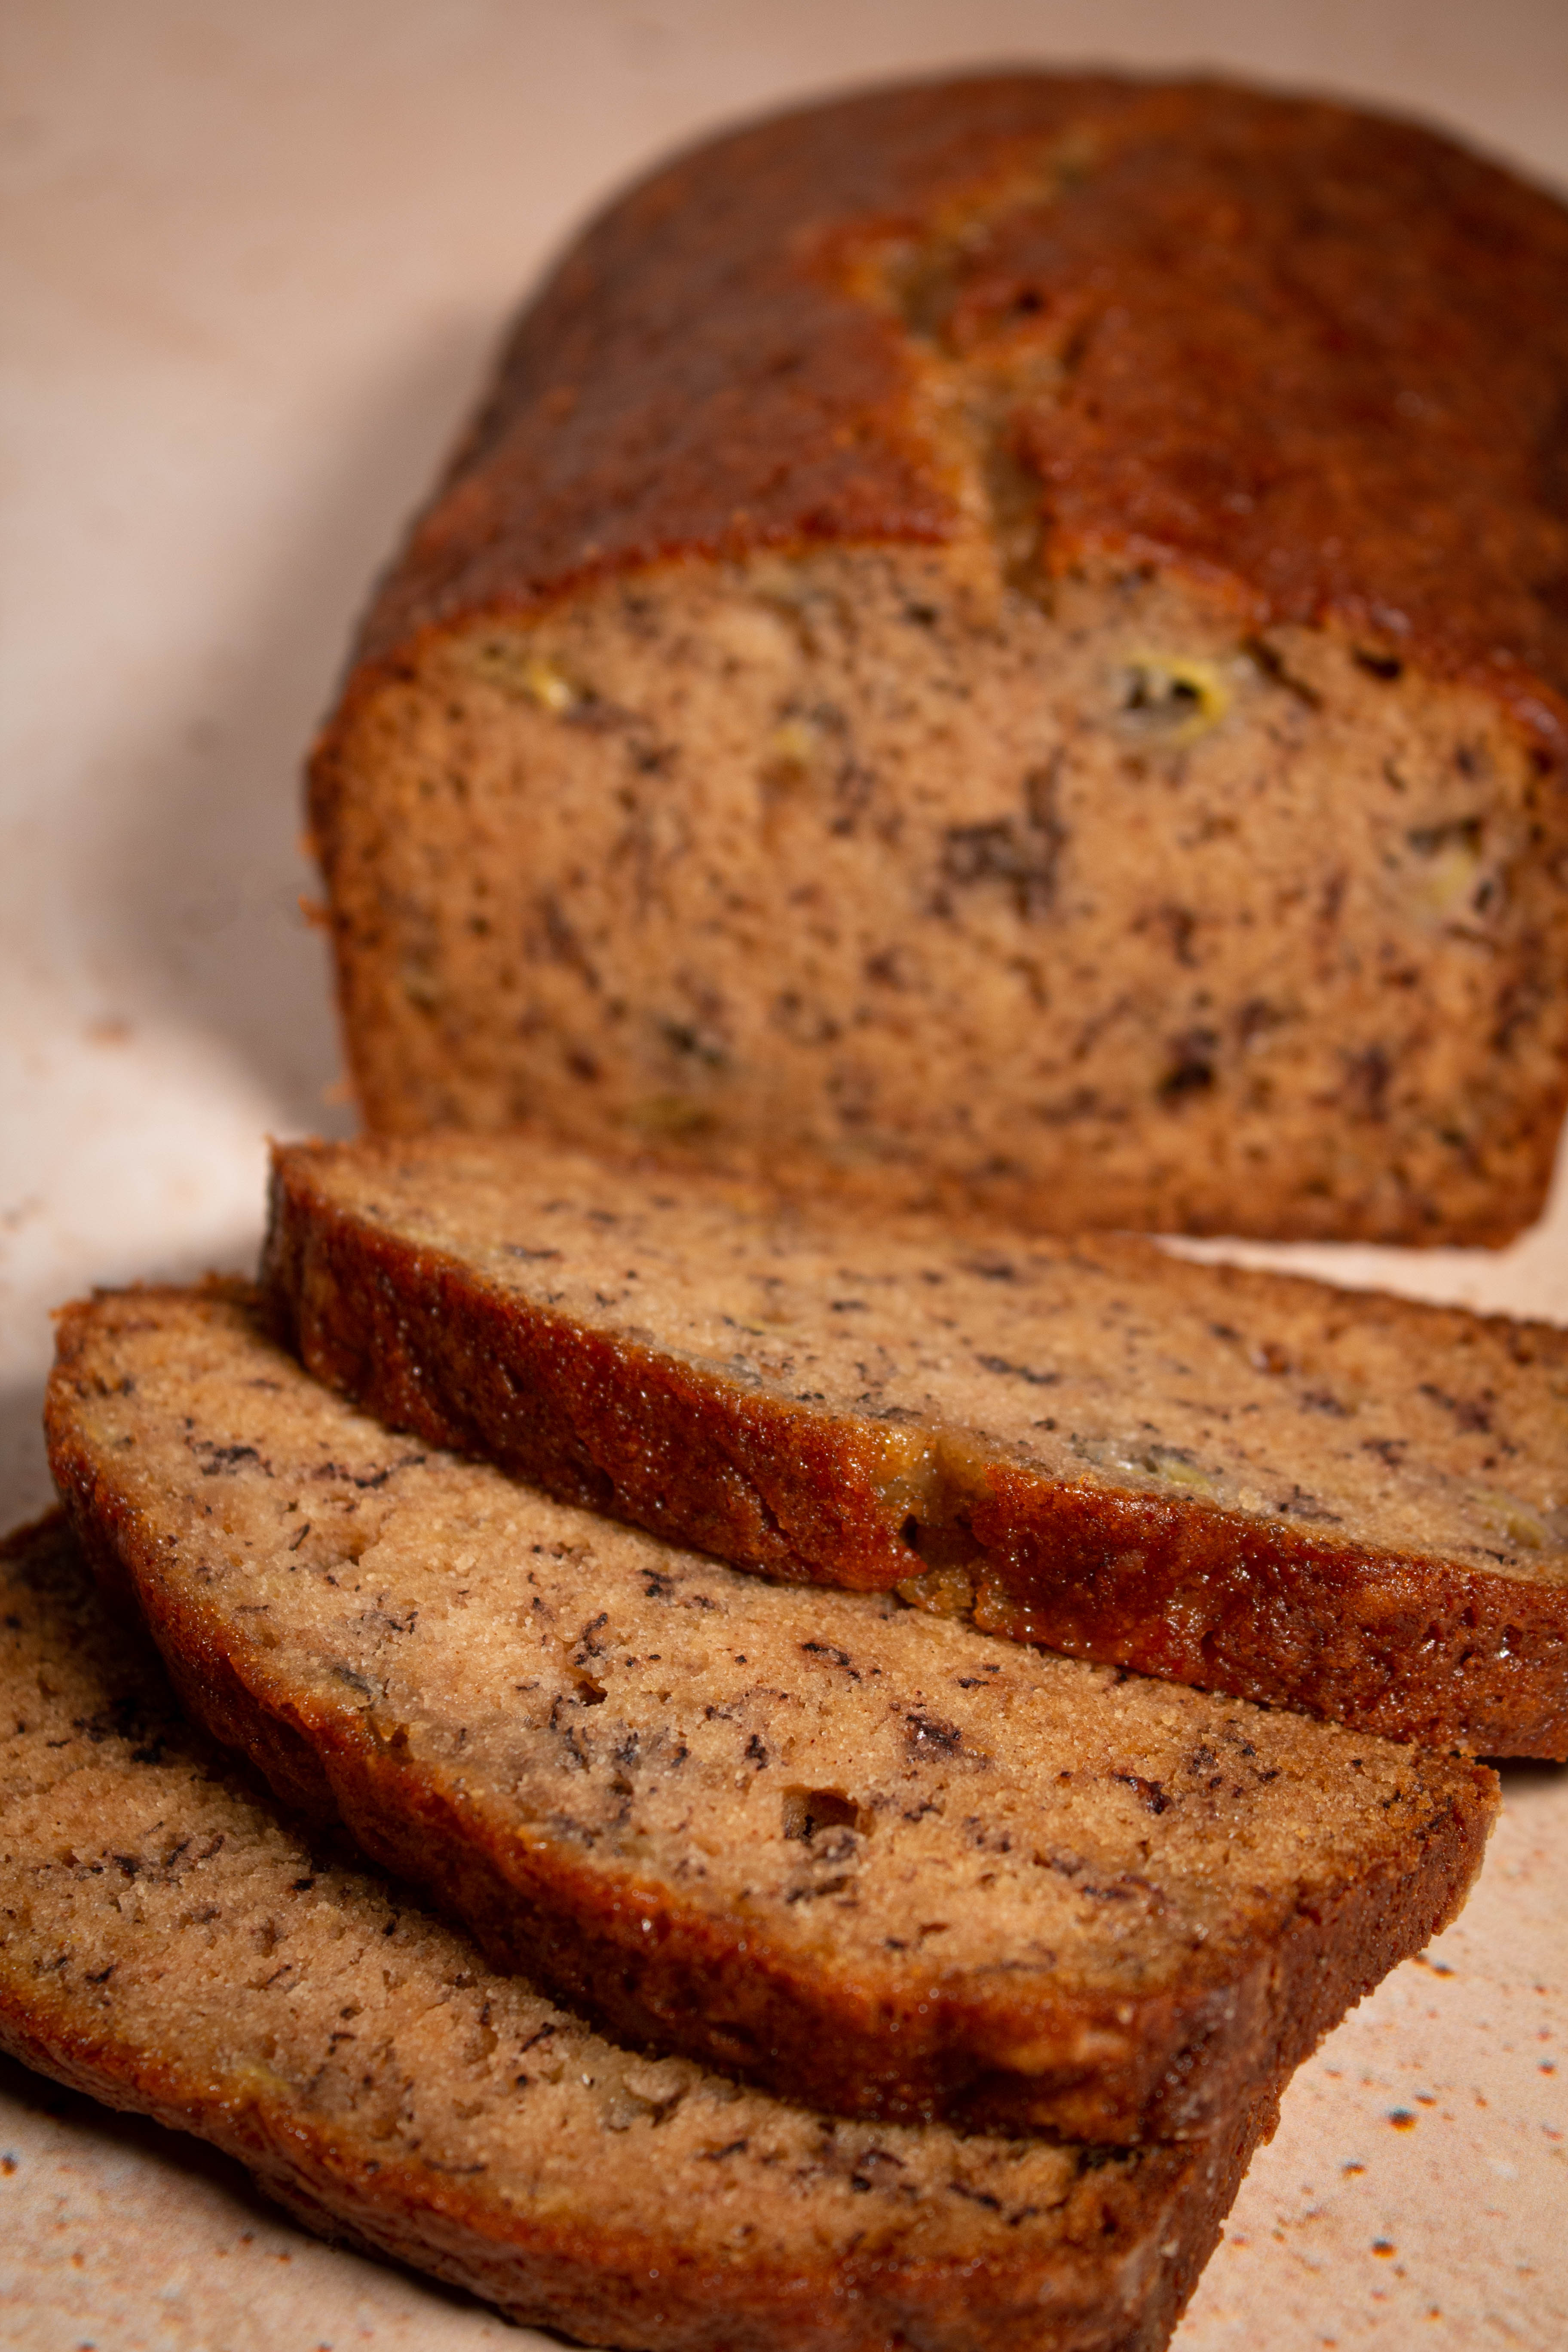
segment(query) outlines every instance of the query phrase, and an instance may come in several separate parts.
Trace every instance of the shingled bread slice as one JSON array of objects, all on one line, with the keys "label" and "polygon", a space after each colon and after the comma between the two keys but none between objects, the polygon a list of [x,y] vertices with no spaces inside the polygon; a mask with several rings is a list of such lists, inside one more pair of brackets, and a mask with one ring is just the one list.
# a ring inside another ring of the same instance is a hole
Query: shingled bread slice
[{"label": "shingled bread slice", "polygon": [[104,1613],[74,1544],[58,1520],[0,1546],[0,2048],[78,2089],[215,2142],[311,2230],[411,2263],[484,2296],[514,2318],[648,2352],[1159,2352],[1187,2300],[1258,2139],[1271,2128],[1279,2084],[1262,2080],[1210,2143],[1124,2150],[838,2123],[772,2100],[673,2058],[654,2062],[606,2042],[521,1977],[494,1975],[467,1941],[413,1909],[399,1891],[284,1820],[177,1715],[151,1648]]},{"label": "shingled bread slice", "polygon": [[365,1848],[470,1925],[498,1965],[523,1968],[621,2038],[685,2052],[826,2111],[1061,2132],[1104,2141],[1227,2129],[1234,2101],[1303,2056],[1346,2007],[1453,1915],[1479,1864],[1496,1795],[1487,1769],[1004,1644],[878,1597],[771,1585],[545,1498],[495,1472],[392,1438],[314,1382],[258,1329],[249,1297],[220,1291],[114,1294],[66,1311],[47,1414],[55,1473],[93,1558],[132,1586],[187,1703],[218,1737],[250,1752],[285,1796],[345,1821]]},{"label": "shingled bread slice", "polygon": [[1429,1242],[1504,1240],[1541,1211],[1568,1086],[1568,531],[1559,471],[1568,380],[1568,211],[1552,197],[1416,125],[1236,87],[1020,73],[867,92],[751,124],[673,160],[595,219],[526,310],[469,431],[377,592],[312,769],[311,818],[327,882],[349,1056],[368,1122],[389,1132],[542,1118],[583,1145],[672,1142],[696,1160],[906,1194],[940,1184],[1043,1229],[1112,1226]]},{"label": "shingled bread slice", "polygon": [[970,1223],[873,1218],[681,1171],[596,1160],[537,1140],[451,1138],[291,1147],[277,1151],[267,1274],[308,1366],[394,1425],[490,1458],[554,1492],[775,1575],[900,1592],[984,1628],[1203,1686],[1299,1707],[1386,1735],[1501,1755],[1568,1755],[1568,1332],[1284,1277],[1182,1262],[1137,1239],[1040,1242]]}]

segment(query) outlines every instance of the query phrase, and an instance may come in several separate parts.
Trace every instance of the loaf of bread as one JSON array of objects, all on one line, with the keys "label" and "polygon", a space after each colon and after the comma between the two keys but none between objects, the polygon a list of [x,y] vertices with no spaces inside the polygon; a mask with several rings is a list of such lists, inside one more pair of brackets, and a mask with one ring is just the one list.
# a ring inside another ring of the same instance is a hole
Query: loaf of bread
[{"label": "loaf of bread", "polygon": [[287,1821],[178,1717],[146,1643],[104,1615],[76,1549],[58,1520],[0,1548],[0,2050],[100,2099],[201,2136],[238,2158],[308,2228],[434,2272],[524,2321],[644,2352],[1160,2352],[1188,2296],[1258,2137],[1271,2127],[1279,2084],[1266,2082],[1211,2142],[1126,2149],[837,2122],[747,2091],[678,2059],[653,2060],[606,2042],[521,1977],[493,1974],[468,1942],[420,1914],[398,1890]]},{"label": "loaf of bread", "polygon": [[1415,125],[1226,87],[1021,75],[885,90],[768,121],[687,154],[594,223],[522,317],[473,428],[375,599],[313,767],[311,817],[327,882],[350,1062],[368,1121],[395,1132],[541,1118],[578,1142],[672,1144],[698,1160],[847,1182],[896,1199],[952,1192],[1045,1229],[1108,1225],[1411,1241],[1500,1241],[1538,1213],[1568,1085],[1568,525],[1563,491],[1568,373],[1568,212],[1503,172]]},{"label": "loaf of bread", "polygon": [[1049,1244],[973,1223],[867,1216],[717,1178],[608,1162],[529,1139],[436,1138],[283,1149],[276,1155],[268,1265],[272,1293],[309,1366],[392,1424],[493,1459],[555,1493],[775,1575],[878,1589],[1055,1649],[1338,1718],[1370,1731],[1504,1754],[1568,1754],[1568,1332],[1286,1277],[1183,1262],[1135,1236]]},{"label": "loaf of bread", "polygon": [[258,1328],[254,1298],[234,1289],[120,1293],[67,1310],[48,1408],[52,1462],[89,1554],[134,1593],[191,1711],[319,1818],[342,1817],[363,1846],[468,1924],[497,1965],[523,1968],[622,2040],[657,2042],[823,2110],[1116,2141],[1227,2131],[1238,2101],[1300,2060],[1350,2004],[1454,1915],[1476,1871],[1497,1799],[1486,1768],[999,1643],[882,1597],[770,1584],[546,1498],[490,1469],[395,1439],[313,1381]]}]

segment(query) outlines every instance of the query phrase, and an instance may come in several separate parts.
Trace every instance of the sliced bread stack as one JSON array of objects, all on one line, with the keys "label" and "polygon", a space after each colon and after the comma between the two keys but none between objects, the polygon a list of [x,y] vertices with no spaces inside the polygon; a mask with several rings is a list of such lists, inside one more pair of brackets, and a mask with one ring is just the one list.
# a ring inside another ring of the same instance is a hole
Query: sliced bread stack
[{"label": "sliced bread stack", "polygon": [[314,1818],[344,1820],[364,1849],[468,1923],[498,1967],[526,1967],[619,2037],[675,2048],[781,2095],[848,2115],[1037,2128],[1118,2142],[1207,2130],[1247,2087],[1275,2081],[1394,1958],[1421,1945],[1467,1880],[1489,1811],[1489,1775],[1441,1756],[991,1639],[884,1597],[763,1582],[383,1430],[317,1384],[265,1334],[250,1295],[223,1290],[110,1296],[66,1315],[49,1417],[56,1473],[93,1558],[131,1586],[190,1709]]},{"label": "sliced bread stack", "polygon": [[[1561,1335],[1183,1264],[1140,1245],[1037,1245],[974,1226],[900,1227],[668,1170],[595,1162],[527,1139],[279,1152],[266,1285],[105,1293],[62,1316],[47,1432],[70,1522],[110,1601],[151,1629],[190,1729],[84,1595],[78,1556],[57,1527],[14,1552],[16,1734],[0,2038],[36,2064],[216,2137],[316,2226],[399,2254],[585,2340],[623,2345],[1157,2347],[1166,2341],[1290,2071],[1351,2004],[1458,1909],[1497,1807],[1495,1775],[1462,1750],[1549,1750],[1564,1717],[1549,1633],[1564,1588],[1549,1487]],[[1072,1631],[1086,1525],[1099,1512],[1153,1531],[1192,1583],[1122,1587],[1121,1658]],[[1499,1643],[1442,1713],[1442,1642],[1405,1638],[1401,1613],[1450,1587],[1543,1631],[1510,1685]],[[1223,1645],[1180,1628],[1228,1544],[1257,1584],[1251,1672],[1276,1704],[1237,1692]],[[1080,1549],[1054,1566],[1060,1623],[985,1597],[1053,1514]],[[1495,1501],[1458,1442],[1489,1439],[1506,1465],[1514,1540],[1482,1544]],[[1382,1665],[1304,1685],[1298,1631],[1315,1607],[1321,1649]],[[1470,1429],[1441,1398],[1473,1398],[1492,1426]]]}]

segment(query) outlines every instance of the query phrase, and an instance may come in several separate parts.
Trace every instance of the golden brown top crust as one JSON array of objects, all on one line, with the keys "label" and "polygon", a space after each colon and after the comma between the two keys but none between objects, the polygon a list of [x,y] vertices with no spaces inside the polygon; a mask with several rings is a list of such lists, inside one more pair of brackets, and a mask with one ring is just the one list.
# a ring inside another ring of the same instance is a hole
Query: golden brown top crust
[{"label": "golden brown top crust", "polygon": [[871,541],[942,542],[963,534],[962,460],[926,424],[945,384],[980,474],[1005,472],[1037,529],[1037,578],[1092,562],[1172,565],[1212,584],[1247,625],[1331,621],[1370,652],[1489,684],[1545,746],[1568,734],[1568,212],[1548,196],[1418,126],[1224,86],[1015,75],[886,89],[767,121],[696,150],[636,187],[588,229],[521,320],[484,409],[367,619],[359,657],[379,667],[426,629],[494,608],[527,612],[588,580],[671,557]]}]

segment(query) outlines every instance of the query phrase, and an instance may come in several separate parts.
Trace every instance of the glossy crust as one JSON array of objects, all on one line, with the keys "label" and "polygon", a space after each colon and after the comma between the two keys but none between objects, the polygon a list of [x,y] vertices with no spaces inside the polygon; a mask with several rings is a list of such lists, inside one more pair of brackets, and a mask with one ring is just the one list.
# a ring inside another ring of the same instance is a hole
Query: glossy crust
[{"label": "glossy crust", "polygon": [[[769,1574],[868,1590],[891,1588],[926,1570],[882,1490],[881,1431],[870,1418],[814,1412],[672,1352],[496,1294],[443,1252],[420,1249],[344,1212],[312,1180],[312,1147],[279,1154],[266,1262],[271,1294],[309,1366],[387,1423],[451,1449],[481,1454],[563,1499],[613,1514]],[[969,1564],[984,1592],[984,1630],[1173,1680],[1291,1706],[1388,1737],[1496,1755],[1568,1757],[1568,1588],[1488,1573],[1462,1561],[1328,1540],[1286,1520],[1247,1517],[1202,1502],[1062,1483],[1005,1460],[990,1460],[966,1515]]]},{"label": "glossy crust", "polygon": [[[405,1990],[424,1991],[433,2017],[454,2000],[481,2022],[511,1998],[460,1942],[422,1927],[371,1877],[323,1867],[320,1851],[277,1821],[179,1719],[138,1636],[108,1636],[75,1549],[58,1517],[0,1545],[0,1583],[12,1608],[0,1636],[0,1687],[14,1691],[22,1733],[50,1735],[45,1759],[29,1764],[0,1880],[0,2049],[78,2090],[209,2140],[244,2164],[308,2229],[432,2273],[491,2302],[516,2320],[546,2325],[584,2341],[670,2352],[1160,2352],[1193,2288],[1254,2147],[1271,2127],[1279,2084],[1267,2084],[1207,2148],[1081,2152],[1063,2200],[1037,2221],[983,2194],[965,2210],[959,2246],[944,2215],[938,2247],[877,2211],[889,2196],[879,2177],[852,2205],[826,2172],[816,2238],[786,2210],[775,2243],[767,2206],[781,2191],[763,2158],[752,2159],[763,2251],[736,2252],[729,2234],[701,2219],[716,2190],[700,2147],[644,2156],[665,2171],[639,2227],[624,2207],[606,2218],[595,2159],[626,2175],[627,2141],[581,2129],[542,2197],[517,2162],[437,2163],[429,2140],[376,2128],[374,2115],[324,2105],[248,2021],[254,1998],[223,2016],[223,1986],[206,1962],[203,1875],[225,1871],[224,1845],[258,1853],[249,1885],[219,1884],[223,1904],[288,1906],[289,1881],[338,1887],[343,1935],[370,1931],[372,1960],[361,1988],[360,2047],[395,2032],[419,2041]],[[135,1864],[111,1849],[146,1832],[146,1798],[156,1780],[158,1851],[191,1877],[194,1910],[172,1923],[155,1969],[121,1918],[100,1924],[103,1865],[58,1847],[102,1834],[109,1862]],[[51,1916],[46,1957],[29,1909],[74,1867],[81,1890],[63,1937]],[[98,1777],[100,1832],[72,1817],[69,1781],[85,1768]],[[50,1685],[87,1683],[77,1720],[47,1721]],[[170,1983],[188,1986],[182,2032],[151,2022]],[[410,2087],[426,2116],[452,2095],[429,2078]],[[769,2103],[752,2100],[746,2116],[767,2129]],[[975,2168],[944,2134],[958,2171]]]},{"label": "glossy crust", "polygon": [[[536,614],[587,582],[683,555],[740,557],[766,548],[958,541],[970,527],[922,400],[931,358],[996,368],[1011,388],[994,436],[1037,510],[1046,575],[1105,559],[1184,572],[1253,624],[1330,624],[1369,650],[1495,691],[1556,765],[1568,714],[1568,531],[1563,498],[1568,381],[1568,213],[1544,194],[1418,125],[1208,82],[1167,87],[1100,77],[1007,76],[891,89],[775,118],[700,147],[638,185],[592,225],[519,322],[485,408],[371,609],[350,676],[350,704],[426,635],[483,613]],[[331,867],[336,722],[318,751],[312,809]]]}]

